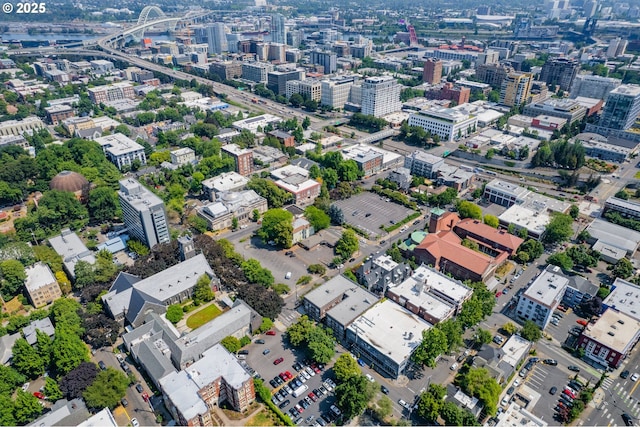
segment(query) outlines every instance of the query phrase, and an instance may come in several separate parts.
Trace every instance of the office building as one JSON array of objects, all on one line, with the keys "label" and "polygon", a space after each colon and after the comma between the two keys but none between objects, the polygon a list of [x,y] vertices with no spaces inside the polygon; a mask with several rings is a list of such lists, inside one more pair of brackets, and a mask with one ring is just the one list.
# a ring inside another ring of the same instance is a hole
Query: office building
[{"label": "office building", "polygon": [[450,100],[456,106],[464,104],[469,102],[471,92],[471,88],[455,85],[451,82],[447,82],[441,88],[438,95],[438,99],[443,100]]},{"label": "office building", "polygon": [[261,214],[267,211],[268,208],[267,201],[264,197],[260,196],[253,190],[246,190],[242,191],[225,191],[217,192],[215,201],[202,207],[197,208],[197,212],[198,216],[206,221],[208,229],[214,231],[221,230],[233,227],[234,217],[238,224],[243,224],[252,219],[253,210],[257,210]]},{"label": "office building", "polygon": [[95,138],[95,140],[102,148],[108,159],[120,169],[124,167],[131,167],[134,161],[138,161],[141,165],[146,165],[146,156],[144,151],[144,147],[131,139],[120,133],[116,133],[114,134]]},{"label": "office building", "polygon": [[562,58],[549,59],[543,66],[540,75],[540,80],[543,81],[549,85],[554,85],[564,91],[569,91],[580,67],[580,65],[576,59]]},{"label": "office building", "polygon": [[501,88],[503,82],[506,78],[508,74],[514,72],[513,66],[505,65],[501,64],[490,64],[478,65],[476,68],[476,77],[480,82],[491,85],[494,88]]},{"label": "office building", "polygon": [[287,33],[285,23],[285,17],[281,14],[277,13],[271,15],[270,29],[271,41],[275,43],[286,44],[287,42]]},{"label": "office building", "polygon": [[433,155],[423,151],[416,151],[405,157],[404,167],[410,170],[411,174],[414,175],[431,179],[436,177],[436,173],[440,167],[444,164],[444,159]]},{"label": "office building", "polygon": [[509,73],[502,82],[499,103],[510,107],[517,106],[524,104],[529,97],[533,78],[532,74],[528,73]]},{"label": "office building", "polygon": [[48,121],[54,126],[61,124],[63,120],[75,116],[75,110],[70,106],[65,104],[55,105],[56,106],[45,107],[46,112]]},{"label": "office building", "polygon": [[423,67],[423,83],[436,84],[440,83],[442,76],[442,61],[436,58],[429,58],[424,60]]},{"label": "office building", "polygon": [[39,262],[31,266],[25,268],[26,279],[25,282],[25,288],[32,304],[35,308],[39,308],[53,302],[62,296],[60,288],[54,275],[48,265]]},{"label": "office building", "polygon": [[560,274],[560,268],[556,266],[552,266],[540,274],[519,298],[516,313],[519,318],[523,320],[531,320],[539,327],[544,330],[550,321],[554,311],[561,302],[569,282],[567,278]]},{"label": "office building", "polygon": [[422,340],[423,332],[433,327],[428,322],[392,301],[386,300],[375,305],[352,322],[346,330],[346,342],[353,347],[353,351],[359,354],[360,358],[384,375],[395,379],[401,375],[410,362],[411,356]]},{"label": "office building", "polygon": [[431,108],[423,109],[416,113],[410,114],[408,122],[409,126],[418,126],[433,134],[437,134],[442,140],[451,142],[465,137],[475,132],[477,124],[477,117],[467,113],[462,109],[437,107],[438,108]]},{"label": "office building", "polygon": [[209,72],[217,75],[223,80],[229,80],[238,78],[242,77],[243,73],[243,63],[239,61],[218,61],[210,63],[209,68]]},{"label": "office building", "polygon": [[120,203],[122,209],[124,222],[131,236],[146,244],[148,247],[153,248],[156,244],[170,241],[169,228],[164,203],[161,199],[133,178],[129,178],[119,181],[120,189],[118,192]]},{"label": "office building", "polygon": [[636,85],[621,85],[610,92],[607,98],[602,114],[598,123],[598,127],[617,130],[627,130],[631,128],[640,113],[640,86]]},{"label": "office building", "polygon": [[25,132],[30,134],[32,131],[40,129],[45,127],[45,126],[41,119],[35,116],[31,116],[21,120],[11,120],[0,122],[0,136],[19,135],[23,135]]},{"label": "office building", "polygon": [[614,264],[624,257],[633,258],[640,244],[640,232],[632,230],[610,222],[597,218],[584,230],[590,234],[587,242],[593,246],[593,249],[598,251],[601,255],[601,259],[607,262]]},{"label": "office building", "polygon": [[133,86],[127,82],[120,82],[107,85],[99,86],[87,89],[90,100],[95,104],[99,104],[108,101],[113,101],[127,98],[131,99],[135,98],[135,94]]},{"label": "office building", "polygon": [[483,53],[478,54],[478,58],[476,63],[476,67],[482,65],[497,64],[500,58],[499,51],[495,50],[488,49]]},{"label": "office building", "polygon": [[592,98],[604,100],[610,92],[617,88],[621,84],[621,80],[613,78],[592,75],[578,74],[574,80],[571,88],[570,97],[574,99],[580,97]]},{"label": "office building", "polygon": [[543,115],[565,119],[570,124],[581,121],[585,116],[587,112],[587,109],[577,101],[572,99],[549,99],[544,101],[531,103],[525,106],[523,110],[523,114],[534,117],[539,115]]},{"label": "office building", "polygon": [[603,216],[609,212],[613,212],[617,213],[626,218],[632,218],[630,219],[640,220],[640,203],[634,201],[621,199],[616,197],[609,197],[605,202],[603,212]]},{"label": "office building", "polygon": [[618,368],[628,355],[640,338],[640,321],[610,307],[593,323],[588,324],[581,334],[578,340],[577,347],[584,349],[584,357],[593,361],[606,368],[614,369]]},{"label": "office building", "polygon": [[402,106],[400,99],[401,86],[397,83],[396,79],[391,76],[384,76],[380,77],[367,77],[362,84],[362,99],[361,110],[362,114],[369,115],[376,117],[380,117],[400,110]]},{"label": "office building", "polygon": [[324,68],[324,74],[330,74],[334,73],[337,69],[337,55],[332,52],[315,50],[310,53],[310,63],[320,65]]},{"label": "office building", "polygon": [[228,144],[222,147],[222,151],[227,154],[233,157],[235,161],[236,172],[243,176],[247,176],[251,174],[253,167],[253,154],[252,150],[240,148],[237,144]]},{"label": "office building", "polygon": [[340,77],[332,78],[328,80],[321,80],[321,105],[325,105],[335,109],[340,109],[344,108],[344,104],[348,102],[351,88],[354,83],[356,78],[351,76],[342,76]]},{"label": "office building", "polygon": [[606,54],[607,58],[616,58],[625,54],[628,42],[626,39],[621,39],[620,37],[616,37],[610,41],[607,49]]},{"label": "office building", "polygon": [[595,133],[583,133],[576,136],[576,140],[582,144],[585,150],[585,155],[591,157],[607,161],[611,161],[621,163],[623,162],[632,155],[633,149],[608,143],[607,138]]},{"label": "office building", "polygon": [[302,81],[296,80],[291,80],[286,83],[286,91],[285,96],[289,99],[293,94],[297,93],[303,96],[304,99],[308,99],[320,102],[322,95],[322,85],[319,80],[311,79],[307,79]]},{"label": "office building", "polygon": [[226,192],[235,192],[243,189],[249,181],[246,177],[241,175],[236,172],[226,172],[214,177],[202,181],[203,194],[211,201],[215,201],[217,193]]},{"label": "office building", "polygon": [[242,62],[242,78],[259,83],[267,84],[267,77],[268,73],[273,71],[274,67],[272,64],[263,62]]},{"label": "office building", "polygon": [[228,47],[226,35],[226,31],[224,23],[220,22],[216,22],[206,26],[206,32],[208,48],[208,54],[220,54],[224,52],[228,51]]},{"label": "office building", "polygon": [[354,44],[350,46],[350,51],[351,55],[355,58],[364,58],[368,56],[371,56],[372,50],[372,45],[369,43],[364,43],[360,44]]},{"label": "office building", "polygon": [[267,87],[278,95],[285,95],[286,91],[286,85],[287,81],[294,80],[305,80],[305,71],[301,69],[294,69],[296,70],[284,71],[273,71],[268,73],[267,78]]}]

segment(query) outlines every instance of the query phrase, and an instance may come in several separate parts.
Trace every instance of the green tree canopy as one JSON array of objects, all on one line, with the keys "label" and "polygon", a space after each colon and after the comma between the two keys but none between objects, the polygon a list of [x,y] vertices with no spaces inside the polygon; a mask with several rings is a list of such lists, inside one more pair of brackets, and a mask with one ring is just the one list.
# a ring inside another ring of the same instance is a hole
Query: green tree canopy
[{"label": "green tree canopy", "polygon": [[471,202],[464,200],[458,202],[457,206],[457,210],[461,218],[469,218],[478,219],[478,220],[482,219],[482,209],[477,205]]},{"label": "green tree canopy", "polygon": [[14,413],[15,419],[18,424],[25,424],[37,418],[42,412],[43,408],[40,404],[39,400],[31,393],[18,390],[14,403]]},{"label": "green tree canopy", "polygon": [[83,362],[89,360],[89,352],[87,347],[79,335],[73,333],[65,328],[56,327],[55,333],[55,337],[52,348],[52,363],[60,373],[65,374],[69,372]]},{"label": "green tree canopy", "polygon": [[251,258],[241,263],[241,268],[249,282],[259,284],[265,287],[270,287],[274,282],[274,278],[271,271],[261,266],[260,262],[253,258]]},{"label": "green tree canopy", "polygon": [[18,260],[7,260],[0,262],[0,274],[2,278],[2,294],[6,301],[18,294],[26,279],[26,275],[24,267]]},{"label": "green tree canopy", "polygon": [[315,233],[321,230],[329,227],[330,223],[330,217],[323,211],[314,206],[310,206],[305,209],[305,216],[310,223],[314,227]]},{"label": "green tree canopy", "polygon": [[223,338],[220,343],[224,347],[231,353],[235,353],[242,347],[240,341],[236,337],[232,336],[228,336],[224,338]]},{"label": "green tree canopy", "polygon": [[530,320],[526,320],[523,325],[523,327],[520,332],[520,334],[523,338],[532,342],[538,341],[542,336],[542,331],[534,322]]},{"label": "green tree canopy", "polygon": [[483,219],[484,223],[494,228],[498,228],[499,226],[499,220],[496,216],[488,214],[486,214]]},{"label": "green tree canopy", "polygon": [[346,419],[350,419],[361,414],[367,406],[374,394],[372,384],[362,375],[353,376],[337,386],[335,390],[336,399],[336,403],[342,410]]},{"label": "green tree canopy", "polygon": [[33,347],[23,338],[19,338],[15,343],[12,350],[13,354],[12,365],[16,370],[30,379],[34,379],[44,374],[45,366],[45,360],[38,354],[37,350]]},{"label": "green tree canopy", "polygon": [[555,265],[560,267],[564,270],[569,271],[572,269],[574,264],[572,259],[564,252],[558,252],[551,255],[546,259],[549,264]]},{"label": "green tree canopy", "polygon": [[419,365],[424,365],[435,368],[436,364],[436,360],[439,355],[445,352],[449,347],[446,334],[438,328],[432,328],[427,330],[423,331],[423,338],[417,349],[415,351],[412,357],[412,360]]},{"label": "green tree canopy", "polygon": [[484,406],[487,414],[492,415],[496,415],[498,400],[502,389],[486,368],[471,368],[464,374],[460,374],[456,377],[455,381],[466,393],[479,399]]},{"label": "green tree canopy", "polygon": [[613,276],[625,279],[629,277],[633,274],[635,270],[633,266],[629,260],[625,258],[621,258],[614,267],[612,271]]},{"label": "green tree canopy", "polygon": [[111,409],[118,405],[121,399],[125,396],[129,383],[129,378],[122,372],[109,366],[106,370],[99,372],[93,383],[84,391],[83,396],[88,407],[95,409],[99,409],[107,407]]},{"label": "green tree canopy", "polygon": [[174,324],[178,323],[183,318],[184,314],[184,313],[180,304],[172,304],[167,307],[166,316],[167,320],[168,320]]},{"label": "green tree canopy", "polygon": [[293,215],[289,211],[282,209],[270,209],[264,213],[261,228],[257,231],[257,235],[265,241],[274,241],[278,245],[287,248],[291,247],[292,243],[292,239],[293,227],[292,223],[293,219]]},{"label": "green tree canopy", "polygon": [[353,376],[361,375],[361,371],[355,359],[348,353],[342,353],[337,359],[334,365],[333,370],[335,375],[338,382],[342,382],[349,378]]},{"label": "green tree canopy", "polygon": [[291,194],[277,186],[274,182],[266,179],[253,177],[247,185],[247,188],[251,189],[266,199],[270,208],[280,208],[291,200]]},{"label": "green tree canopy", "polygon": [[116,192],[111,188],[106,186],[103,186],[92,189],[89,194],[88,207],[89,213],[92,219],[97,222],[100,223],[111,221],[116,217],[118,213],[119,205]]},{"label": "green tree canopy", "polygon": [[421,394],[418,401],[417,412],[419,416],[435,424],[437,421],[444,404],[444,398],[446,395],[446,390],[444,386],[435,383],[431,383],[428,389]]},{"label": "green tree canopy", "polygon": [[342,234],[342,235],[336,244],[335,251],[336,255],[340,256],[344,260],[346,260],[359,250],[359,242],[357,237],[354,231],[347,229]]},{"label": "green tree canopy", "polygon": [[212,290],[210,285],[211,279],[208,275],[204,274],[199,277],[197,282],[194,288],[193,297],[194,304],[198,305],[204,303],[212,301],[214,297],[214,294]]},{"label": "green tree canopy", "polygon": [[545,230],[545,233],[543,238],[544,242],[551,244],[565,241],[569,239],[573,233],[572,225],[573,223],[573,218],[569,215],[558,213],[553,213],[552,218]]}]

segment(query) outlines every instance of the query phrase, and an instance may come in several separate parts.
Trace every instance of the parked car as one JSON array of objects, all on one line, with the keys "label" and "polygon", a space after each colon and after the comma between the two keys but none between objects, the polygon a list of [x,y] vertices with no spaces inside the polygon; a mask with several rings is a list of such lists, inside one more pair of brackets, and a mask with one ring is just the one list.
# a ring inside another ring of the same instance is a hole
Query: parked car
[{"label": "parked car", "polygon": [[507,390],[507,394],[509,395],[513,394],[514,390],[515,392],[515,388],[516,387],[512,386]]},{"label": "parked car", "polygon": [[263,350],[262,354],[264,355],[268,355],[270,353],[270,349],[266,348],[268,349]]},{"label": "parked car", "polygon": [[638,380],[639,377],[640,379],[640,374],[636,373],[634,373],[631,377],[631,381],[635,381],[634,382]]},{"label": "parked car", "polygon": [[107,368],[106,364],[102,361],[100,361],[99,360],[98,365],[101,370],[106,370]]},{"label": "parked car", "polygon": [[137,419],[135,418],[133,418],[130,420],[132,427],[139,427],[140,425]]},{"label": "parked car", "polygon": [[281,357],[276,359],[275,359],[273,363],[275,365],[277,365],[283,362],[285,360]]},{"label": "parked car", "polygon": [[626,371],[623,371],[620,375],[621,378],[626,379],[627,379],[630,374],[629,370],[624,370]]},{"label": "parked car", "polygon": [[568,368],[570,371],[576,372],[580,372],[580,368],[574,365],[569,365]]},{"label": "parked car", "polygon": [[271,336],[275,336],[276,334],[277,333],[273,330],[269,330],[264,334]]},{"label": "parked car", "polygon": [[549,392],[551,395],[555,395],[557,391],[557,387],[555,386],[554,386],[550,388]]},{"label": "parked car", "polygon": [[137,383],[135,387],[136,389],[139,393],[143,393],[144,390],[141,384],[139,383]]},{"label": "parked car", "polygon": [[288,400],[284,400],[283,402],[278,405],[280,409],[282,409],[289,405],[290,404],[290,400],[286,399]]},{"label": "parked car", "polygon": [[389,394],[389,392],[388,388],[387,388],[383,385],[382,384],[381,389],[382,393],[385,394]]},{"label": "parked car", "polygon": [[33,393],[34,396],[39,399],[44,399],[45,397],[45,395],[41,392],[37,391]]},{"label": "parked car", "polygon": [[557,366],[557,361],[553,359],[545,359],[544,358],[543,363],[551,366]]},{"label": "parked car", "polygon": [[501,335],[497,335],[493,337],[493,342],[499,345],[503,344],[504,340],[504,336],[503,338]]},{"label": "parked car", "polygon": [[259,344],[265,344],[265,340],[261,339],[258,339],[254,341],[256,342],[254,343]]},{"label": "parked car", "polygon": [[629,414],[625,413],[623,413],[622,416],[623,421],[624,421],[626,426],[633,426],[633,419]]},{"label": "parked car", "polygon": [[122,398],[121,401],[120,401],[123,407],[127,407],[128,406],[128,402],[126,398]]},{"label": "parked car", "polygon": [[458,363],[455,363],[450,366],[450,370],[454,371],[458,369]]}]

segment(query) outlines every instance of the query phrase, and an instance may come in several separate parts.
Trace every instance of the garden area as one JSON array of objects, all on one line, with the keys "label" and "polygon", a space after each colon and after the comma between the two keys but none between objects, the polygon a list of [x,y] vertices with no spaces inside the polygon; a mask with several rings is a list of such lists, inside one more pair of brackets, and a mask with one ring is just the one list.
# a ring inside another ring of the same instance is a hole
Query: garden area
[{"label": "garden area", "polygon": [[211,304],[193,313],[187,318],[186,323],[187,327],[192,329],[196,329],[199,327],[212,320],[221,314],[222,314],[222,310],[214,303]]}]

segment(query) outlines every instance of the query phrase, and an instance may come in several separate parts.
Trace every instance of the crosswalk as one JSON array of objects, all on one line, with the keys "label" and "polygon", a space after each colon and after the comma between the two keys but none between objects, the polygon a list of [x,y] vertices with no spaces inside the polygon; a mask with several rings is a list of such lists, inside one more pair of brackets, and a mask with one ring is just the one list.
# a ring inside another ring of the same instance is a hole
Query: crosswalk
[{"label": "crosswalk", "polygon": [[278,317],[278,319],[282,322],[285,327],[289,327],[290,326],[297,321],[301,314],[296,311],[291,311],[287,310],[286,312],[282,312]]},{"label": "crosswalk", "polygon": [[618,407],[623,405],[627,407],[629,413],[635,418],[640,418],[640,401],[636,399],[629,394],[629,390],[624,388],[623,384],[617,383],[612,387],[611,386],[613,381],[608,378],[603,382],[602,388],[605,390],[610,390],[611,394],[612,393],[611,397],[617,401]]}]

